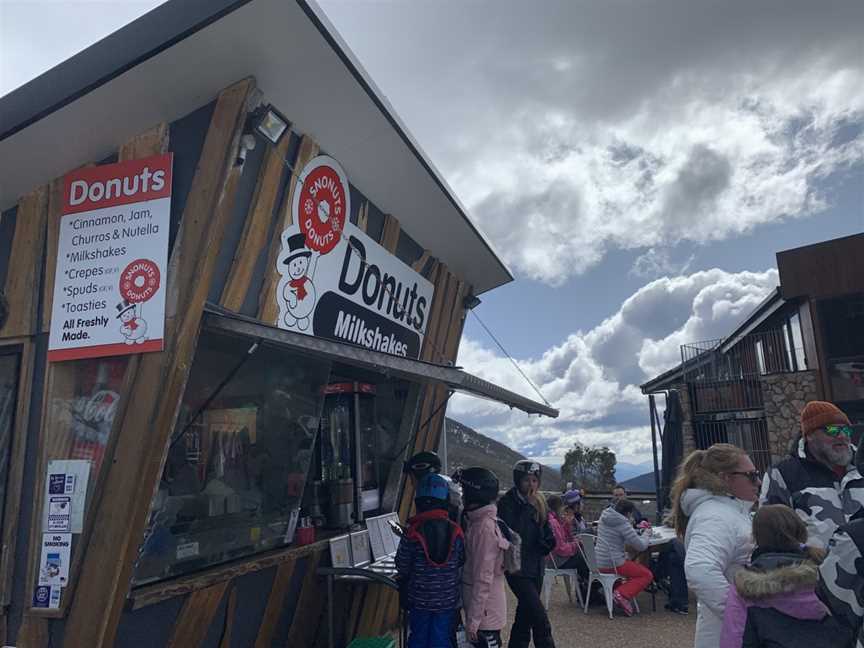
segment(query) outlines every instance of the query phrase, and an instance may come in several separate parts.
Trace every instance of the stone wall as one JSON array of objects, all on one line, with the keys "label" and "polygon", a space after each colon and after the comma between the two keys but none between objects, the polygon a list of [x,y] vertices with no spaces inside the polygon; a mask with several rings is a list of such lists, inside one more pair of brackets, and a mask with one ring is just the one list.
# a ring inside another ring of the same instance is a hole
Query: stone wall
[{"label": "stone wall", "polygon": [[822,399],[818,371],[805,371],[802,372],[775,374],[762,377],[761,381],[764,403],[764,410],[772,462],[776,462],[788,455],[790,443],[800,434],[800,414],[807,401]]},{"label": "stone wall", "polygon": [[690,396],[690,391],[687,385],[682,383],[673,387],[678,391],[681,408],[682,422],[682,435],[683,443],[682,462],[686,459],[691,452],[697,449]]}]

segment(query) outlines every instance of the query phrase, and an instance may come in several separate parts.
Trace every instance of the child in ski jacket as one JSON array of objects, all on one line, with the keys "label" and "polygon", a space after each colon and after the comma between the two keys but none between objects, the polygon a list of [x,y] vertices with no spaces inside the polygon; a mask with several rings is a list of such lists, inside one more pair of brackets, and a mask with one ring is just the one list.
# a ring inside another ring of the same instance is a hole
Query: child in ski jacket
[{"label": "child in ski jacket", "polygon": [[457,612],[461,606],[461,584],[465,553],[464,537],[461,528],[448,518],[449,489],[445,480],[438,474],[429,474],[420,479],[415,500],[418,514],[409,520],[408,529],[400,541],[395,560],[402,601],[409,614],[409,635],[408,648],[450,648]]},{"label": "child in ski jacket", "polygon": [[807,526],[792,509],[782,505],[768,505],[760,508],[753,521],[753,533],[757,547],[752,555],[751,564],[738,572],[728,594],[720,640],[720,648],[829,648],[849,645],[853,634],[834,618],[816,595],[818,568],[824,555],[823,551],[803,544],[807,539]]},{"label": "child in ski jacket", "polygon": [[565,505],[561,497],[553,495],[546,500],[550,510],[548,522],[555,539],[555,547],[551,553],[555,566],[560,569],[576,569],[582,578],[588,578],[589,571],[581,552],[579,540],[574,537],[573,529],[574,517],[571,509]]},{"label": "child in ski jacket", "polygon": [[504,536],[497,520],[498,514],[495,502],[498,498],[499,484],[497,477],[491,471],[478,467],[463,469],[458,478],[462,486],[465,509],[463,521],[466,537],[466,560],[463,576],[463,596],[465,627],[469,640],[479,648],[498,648],[502,645],[500,633],[507,621],[507,603],[505,591],[504,562],[504,552],[510,547],[510,543]]}]

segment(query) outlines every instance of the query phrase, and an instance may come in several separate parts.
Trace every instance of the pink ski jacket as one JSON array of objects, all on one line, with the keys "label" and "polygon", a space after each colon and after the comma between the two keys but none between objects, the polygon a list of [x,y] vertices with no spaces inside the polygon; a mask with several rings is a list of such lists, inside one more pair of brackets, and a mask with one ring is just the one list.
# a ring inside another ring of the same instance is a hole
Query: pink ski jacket
[{"label": "pink ski jacket", "polygon": [[503,551],[509,547],[509,542],[503,537],[496,521],[498,509],[494,503],[474,510],[466,512],[467,526],[465,533],[466,557],[463,573],[463,601],[466,629],[471,632],[479,630],[500,630],[507,624],[507,609],[503,560]]},{"label": "pink ski jacket", "polygon": [[571,557],[576,554],[579,546],[579,541],[573,537],[572,532],[569,532],[564,522],[560,520],[554,512],[550,512],[548,518],[549,524],[553,532],[556,543],[553,553],[556,559],[559,558],[565,559]]}]

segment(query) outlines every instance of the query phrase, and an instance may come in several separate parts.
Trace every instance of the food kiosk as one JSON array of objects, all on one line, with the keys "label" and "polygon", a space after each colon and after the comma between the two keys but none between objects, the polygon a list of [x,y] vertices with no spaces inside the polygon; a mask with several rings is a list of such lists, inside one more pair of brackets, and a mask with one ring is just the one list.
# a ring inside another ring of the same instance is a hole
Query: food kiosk
[{"label": "food kiosk", "polygon": [[[0,538],[0,640],[14,646],[315,646],[327,643],[325,585],[317,570],[330,566],[329,539],[364,529],[364,520],[396,512],[404,521],[413,496],[400,468],[407,455],[438,446],[447,400],[455,391],[493,399],[532,414],[556,416],[558,412],[454,367],[466,310],[482,294],[513,278],[314,3],[301,0],[172,0],[0,100]],[[388,631],[398,623],[398,601],[390,590],[358,581],[335,592],[336,643]]]}]

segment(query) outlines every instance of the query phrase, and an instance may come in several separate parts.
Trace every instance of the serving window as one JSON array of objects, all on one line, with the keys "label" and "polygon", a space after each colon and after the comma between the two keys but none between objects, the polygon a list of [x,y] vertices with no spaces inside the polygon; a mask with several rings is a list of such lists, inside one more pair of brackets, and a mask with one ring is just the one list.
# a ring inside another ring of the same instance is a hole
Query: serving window
[{"label": "serving window", "polygon": [[170,442],[165,468],[153,504],[133,583],[139,585],[211,566],[290,543],[298,518],[304,486],[313,451],[324,396],[321,390],[329,375],[330,363],[244,338],[204,330],[202,334],[176,426]]},{"label": "serving window", "polygon": [[192,573],[291,544],[300,519],[324,530],[343,530],[383,510],[385,490],[398,487],[399,467],[407,438],[406,416],[414,412],[418,392],[407,381],[329,361],[322,357],[233,332],[204,327],[151,511],[133,578],[135,587]]}]

